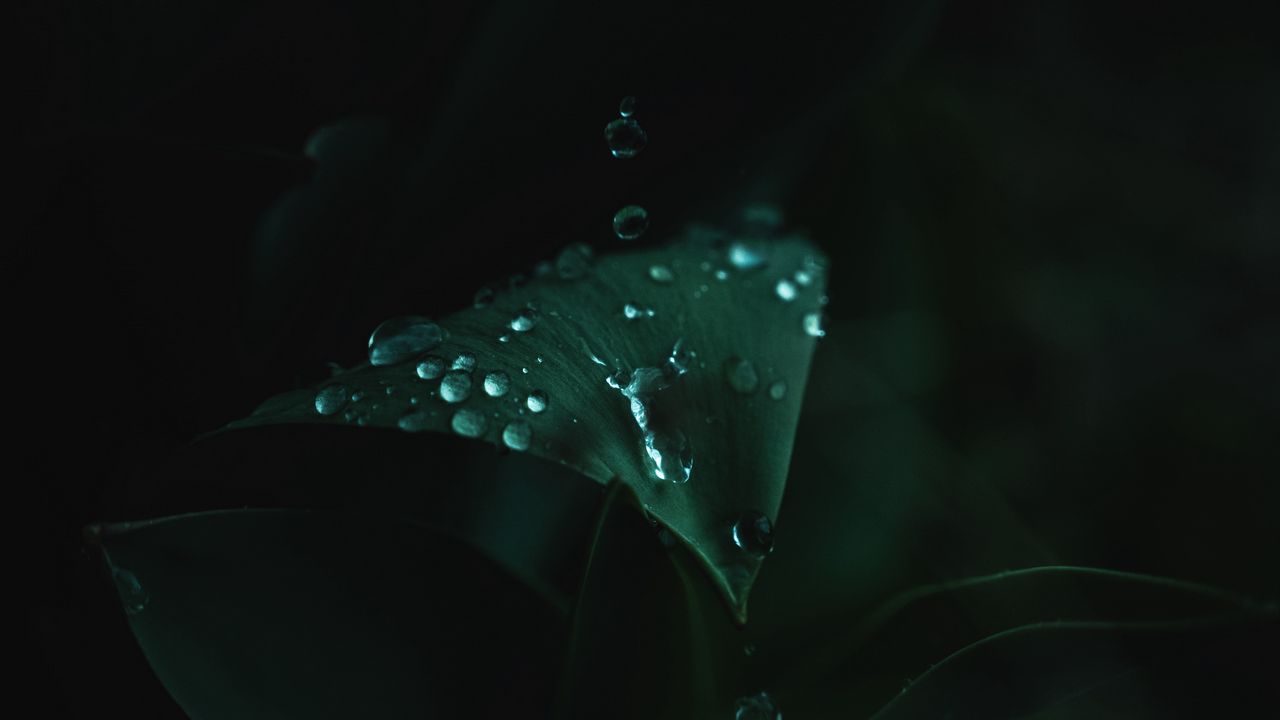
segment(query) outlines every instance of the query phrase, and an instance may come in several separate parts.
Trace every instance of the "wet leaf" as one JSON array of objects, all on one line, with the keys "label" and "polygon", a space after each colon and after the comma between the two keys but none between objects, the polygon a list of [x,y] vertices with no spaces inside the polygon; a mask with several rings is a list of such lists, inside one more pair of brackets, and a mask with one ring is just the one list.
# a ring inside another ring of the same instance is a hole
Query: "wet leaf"
[{"label": "wet leaf", "polygon": [[[744,514],[759,513],[770,521],[777,518],[815,337],[806,331],[823,306],[825,259],[802,237],[736,237],[697,226],[671,245],[593,259],[588,248],[572,246],[529,279],[518,278],[491,300],[441,319],[442,344],[418,343],[396,364],[363,365],[340,373],[314,390],[292,392],[265,402],[251,417],[229,425],[230,429],[285,423],[351,424],[448,433],[477,438],[560,462],[603,484],[617,478],[632,488],[645,511],[671,531],[704,564],[737,620],[745,622],[748,591],[761,565],[764,545],[734,543],[733,526]],[[418,370],[418,360],[431,355],[446,361],[443,381],[430,369]],[[808,274],[781,296],[778,281],[790,281],[798,271]],[[776,398],[767,389],[781,380],[788,390]],[[545,397],[545,408],[537,413],[529,398]],[[485,382],[501,373],[503,392]],[[627,303],[647,310],[628,318]],[[475,365],[454,362],[467,354]]]}]

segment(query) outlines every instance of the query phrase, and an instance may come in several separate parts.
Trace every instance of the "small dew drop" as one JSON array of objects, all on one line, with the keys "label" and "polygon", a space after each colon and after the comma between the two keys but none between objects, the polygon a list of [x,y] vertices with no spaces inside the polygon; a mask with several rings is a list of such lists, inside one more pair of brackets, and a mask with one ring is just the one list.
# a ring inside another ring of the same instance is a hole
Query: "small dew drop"
[{"label": "small dew drop", "polygon": [[492,397],[499,397],[506,394],[510,388],[510,378],[505,372],[499,371],[494,371],[486,374],[484,378],[483,385],[485,393]]},{"label": "small dew drop", "polygon": [[424,410],[418,410],[407,414],[401,417],[398,422],[398,427],[402,430],[408,432],[418,432],[426,430],[429,426],[430,422],[430,414]]},{"label": "small dew drop", "polygon": [[526,307],[519,312],[510,322],[511,329],[517,332],[527,332],[533,329],[538,322],[538,318],[536,310]]},{"label": "small dew drop", "polygon": [[350,395],[350,402],[359,402],[363,400],[365,396],[364,392],[360,390],[354,390]]},{"label": "small dew drop", "polygon": [[472,383],[472,378],[468,371],[460,370],[450,370],[443,378],[440,385],[440,396],[448,403],[459,403],[465,401],[470,395]]},{"label": "small dew drop", "polygon": [[469,372],[475,368],[477,360],[474,354],[467,352],[463,352],[456,356],[451,366],[451,369]]},{"label": "small dew drop", "polygon": [[629,320],[654,317],[655,312],[652,308],[648,308],[634,302],[627,302],[623,308],[623,314]]},{"label": "small dew drop", "polygon": [[516,451],[524,451],[528,449],[531,443],[532,435],[532,430],[528,423],[523,421],[514,421],[507,424],[503,431],[502,438],[505,445],[509,448]]},{"label": "small dew drop", "polygon": [[620,101],[618,110],[620,115],[625,118],[630,117],[635,113],[637,102],[636,98],[633,96],[627,96]]},{"label": "small dew drop", "polygon": [[504,334],[498,337],[499,342],[504,343],[509,343],[512,337],[508,334]]},{"label": "small dew drop", "polygon": [[671,284],[674,280],[674,274],[670,268],[664,265],[658,264],[654,264],[649,267],[648,274],[651,280],[660,284]]},{"label": "small dew drop", "polygon": [[461,408],[452,415],[451,426],[456,433],[465,437],[476,438],[484,434],[487,427],[487,420],[483,413],[471,408]]},{"label": "small dew drop", "polygon": [[606,127],[604,133],[610,151],[614,157],[625,159],[634,158],[647,144],[647,134],[636,120],[628,116],[611,121]]},{"label": "small dew drop", "polygon": [[750,270],[763,266],[766,261],[766,253],[764,245],[758,242],[742,241],[737,241],[730,244],[728,251],[728,262],[738,270]]},{"label": "small dew drop", "polygon": [[771,384],[768,391],[770,397],[774,400],[780,400],[784,398],[787,392],[788,387],[786,382],[783,380],[777,380]]},{"label": "small dew drop", "polygon": [[796,298],[798,293],[796,285],[792,281],[785,279],[779,279],[775,287],[775,292],[778,298],[786,302],[790,302]]},{"label": "small dew drop", "polygon": [[769,553],[773,547],[773,531],[771,523],[768,517],[755,511],[742,514],[733,525],[731,537],[734,544],[742,550],[757,556],[763,556]]},{"label": "small dew drop", "polygon": [[727,360],[724,367],[726,380],[733,390],[741,394],[751,394],[757,389],[759,382],[758,374],[754,366],[750,361],[735,357]]},{"label": "small dew drop", "polygon": [[612,224],[615,235],[621,240],[631,240],[637,238],[647,230],[649,223],[648,212],[642,207],[634,205],[629,205],[617,211],[613,218]]},{"label": "small dew drop", "polygon": [[728,279],[729,276],[727,271],[723,269],[717,269],[714,273],[715,279],[722,282]]},{"label": "small dew drop", "polygon": [[371,333],[368,343],[368,354],[371,365],[382,366],[397,364],[406,361],[439,345],[443,338],[443,332],[439,325],[423,317],[415,316],[407,316],[389,319],[383,322]]},{"label": "small dew drop", "polygon": [[795,271],[793,278],[797,284],[804,287],[808,287],[812,285],[814,279],[811,271],[802,269]]},{"label": "small dew drop", "polygon": [[548,398],[545,392],[539,390],[535,390],[530,393],[526,399],[526,405],[529,410],[534,413],[540,413],[546,410],[548,403]]},{"label": "small dew drop", "polygon": [[334,415],[343,409],[348,401],[348,387],[341,385],[329,385],[318,391],[314,399],[314,406],[317,413],[325,416]]},{"label": "small dew drop", "polygon": [[150,596],[133,573],[123,568],[112,567],[112,575],[119,596],[126,612],[131,615],[136,615],[145,610],[150,601]]},{"label": "small dew drop", "polygon": [[826,333],[825,328],[825,320],[822,313],[817,311],[812,311],[804,315],[803,320],[803,327],[806,334],[813,337],[824,337]]},{"label": "small dew drop", "polygon": [[782,715],[776,703],[767,692],[761,692],[754,695],[739,698],[735,704],[734,720],[782,720]]},{"label": "small dew drop", "polygon": [[430,355],[418,363],[416,370],[418,377],[424,380],[434,380],[440,378],[443,374],[445,370],[445,361],[441,357]]}]

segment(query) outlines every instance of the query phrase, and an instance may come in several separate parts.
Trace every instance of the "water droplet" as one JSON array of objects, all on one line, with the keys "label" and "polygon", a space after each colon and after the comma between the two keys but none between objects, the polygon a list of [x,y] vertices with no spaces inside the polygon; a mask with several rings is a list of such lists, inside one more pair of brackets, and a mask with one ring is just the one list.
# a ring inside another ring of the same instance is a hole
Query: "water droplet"
[{"label": "water droplet", "polygon": [[798,293],[796,285],[786,278],[778,280],[775,289],[777,297],[786,302],[790,302],[796,298]]},{"label": "water droplet", "polygon": [[112,575],[119,597],[126,612],[131,615],[139,614],[146,608],[150,601],[150,596],[133,573],[120,567],[112,567]]},{"label": "water droplet", "polygon": [[686,373],[690,364],[694,358],[694,353],[685,347],[683,338],[680,338],[674,343],[671,351],[663,366],[663,370],[666,375],[677,377]]},{"label": "water droplet", "polygon": [[664,265],[658,264],[650,265],[648,272],[649,277],[655,282],[662,284],[668,284],[674,281],[674,274],[670,268]]},{"label": "water droplet", "polygon": [[752,642],[748,642],[744,644],[743,649],[744,655],[749,657],[754,656],[757,650],[756,646]]},{"label": "water droplet", "polygon": [[733,390],[741,394],[751,394],[757,389],[759,381],[758,375],[754,366],[750,361],[735,357],[727,360],[724,366],[726,379]]},{"label": "water droplet", "polygon": [[784,398],[788,388],[787,383],[783,380],[777,380],[771,384],[768,391],[771,398],[775,400],[780,400]]},{"label": "water droplet", "polygon": [[625,117],[611,121],[606,127],[604,133],[610,150],[614,157],[625,159],[635,157],[647,144],[647,134],[633,118]]},{"label": "water droplet", "polygon": [[484,434],[487,427],[487,420],[483,413],[471,408],[461,408],[454,413],[451,422],[451,427],[458,434],[466,437],[477,438]]},{"label": "water droplet", "polygon": [[548,397],[542,390],[535,390],[530,393],[526,399],[526,405],[529,410],[534,413],[540,413],[547,409],[548,403]]},{"label": "water droplet", "polygon": [[742,697],[736,701],[734,720],[782,720],[782,715],[776,703],[768,693],[760,692],[755,695]]},{"label": "water droplet", "polygon": [[514,421],[507,424],[503,431],[502,439],[505,445],[512,450],[520,451],[524,451],[528,449],[530,445],[532,436],[532,431],[528,423],[523,421]]},{"label": "water droplet", "polygon": [[748,512],[741,515],[732,527],[732,541],[739,548],[754,555],[761,556],[769,553],[773,546],[773,531],[771,523],[768,517],[758,512]]},{"label": "water droplet", "polygon": [[648,212],[643,208],[635,205],[629,205],[617,211],[613,218],[613,229],[618,238],[625,240],[631,240],[637,238],[644,233],[649,224]]},{"label": "water droplet", "polygon": [[521,369],[523,374],[527,374],[530,372],[529,371],[528,367],[522,367]]},{"label": "water droplet", "polygon": [[395,392],[395,387],[390,385],[384,389],[385,394],[389,396],[393,395]]},{"label": "water droplet", "polygon": [[823,314],[817,311],[812,311],[804,315],[803,320],[803,328],[807,335],[814,337],[824,337],[826,333],[825,330],[825,320]]},{"label": "water droplet", "polygon": [[644,438],[645,450],[654,464],[654,475],[661,480],[669,480],[674,483],[681,484],[689,481],[693,464],[692,450],[684,434],[677,430],[669,432],[659,432],[651,430],[646,432]]},{"label": "water droplet", "polygon": [[389,319],[383,322],[371,333],[368,343],[368,351],[370,363],[375,366],[386,366],[406,361],[439,345],[443,338],[443,332],[439,325],[425,318],[417,316],[406,316]]},{"label": "water droplet", "polygon": [[537,311],[532,308],[527,307],[519,311],[510,323],[510,327],[517,332],[527,332],[533,329],[538,321]]},{"label": "water droplet", "polygon": [[794,279],[797,284],[804,287],[811,286],[814,280],[813,273],[807,270],[797,270],[794,274]]},{"label": "water droplet", "polygon": [[509,343],[512,337],[508,334],[504,334],[498,337],[499,342],[504,343]]},{"label": "water droplet", "polygon": [[469,372],[461,370],[452,370],[445,375],[440,384],[440,395],[448,403],[459,403],[464,401],[469,397],[473,380]]},{"label": "water droplet", "polygon": [[593,252],[590,247],[584,243],[575,243],[565,248],[558,254],[555,264],[557,275],[563,280],[573,280],[583,277],[589,270]]},{"label": "water droplet", "polygon": [[474,354],[467,352],[463,352],[456,356],[451,366],[451,369],[469,372],[475,368],[477,360]]},{"label": "water droplet", "polygon": [[430,414],[424,410],[411,412],[401,417],[398,422],[398,427],[402,430],[408,432],[417,432],[425,430],[429,427],[430,421]]},{"label": "water droplet", "polygon": [[359,402],[363,400],[366,394],[361,390],[356,390],[351,393],[350,398],[350,402]]},{"label": "water droplet", "polygon": [[477,309],[482,309],[492,304],[495,298],[495,291],[490,287],[486,286],[479,289],[475,294],[473,301],[473,306]]},{"label": "water droplet", "polygon": [[633,320],[643,318],[650,318],[655,315],[655,311],[651,308],[644,307],[634,302],[627,302],[623,308],[623,315],[629,320]]},{"label": "water droplet", "polygon": [[486,394],[492,397],[499,397],[507,393],[510,388],[510,378],[505,372],[499,371],[494,371],[486,374],[483,383],[484,390]]},{"label": "water droplet", "polygon": [[536,360],[537,364],[542,364],[544,361],[543,357],[537,355]]},{"label": "water droplet", "polygon": [[409,400],[410,404],[414,406],[418,405],[420,402],[419,396],[411,396]]},{"label": "water droplet", "polygon": [[329,385],[318,391],[314,399],[314,406],[317,413],[327,416],[335,414],[342,410],[348,400],[348,388],[342,385]]},{"label": "water droplet", "polygon": [[426,380],[434,380],[439,378],[443,375],[445,367],[445,361],[439,356],[430,355],[423,359],[417,366],[416,371],[419,378]]},{"label": "water droplet", "polygon": [[618,111],[623,118],[632,116],[635,112],[637,101],[634,96],[627,96],[620,101]]},{"label": "water droplet", "polygon": [[714,277],[719,281],[723,281],[727,280],[729,275],[727,271],[723,269],[717,269],[714,273]]},{"label": "water droplet", "polygon": [[737,241],[730,244],[728,251],[728,260],[731,265],[739,270],[751,270],[766,264],[766,251],[763,243],[746,241]]}]

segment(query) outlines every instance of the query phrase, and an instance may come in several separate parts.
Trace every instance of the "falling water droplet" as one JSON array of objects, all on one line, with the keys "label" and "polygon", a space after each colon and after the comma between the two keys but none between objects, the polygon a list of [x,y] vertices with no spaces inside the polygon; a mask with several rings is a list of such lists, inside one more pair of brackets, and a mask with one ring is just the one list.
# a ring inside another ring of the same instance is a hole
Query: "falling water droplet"
[{"label": "falling water droplet", "polygon": [[804,315],[803,320],[803,327],[806,334],[813,337],[824,337],[826,333],[825,328],[825,320],[822,313],[818,311],[812,311]]},{"label": "falling water droplet", "polygon": [[534,413],[540,413],[547,409],[548,403],[548,398],[545,392],[539,390],[535,390],[530,393],[526,399],[526,405],[529,410]]},{"label": "falling water droplet", "polygon": [[479,289],[475,294],[473,301],[473,306],[477,309],[482,309],[492,304],[495,298],[495,291],[490,287],[486,286]]},{"label": "falling water droplet", "polygon": [[528,449],[530,445],[532,436],[532,431],[528,423],[523,421],[514,421],[507,424],[503,431],[502,439],[505,445],[512,450],[520,451],[524,451]]},{"label": "falling water droplet", "polygon": [[589,270],[593,252],[590,247],[584,243],[575,243],[563,249],[558,255],[555,262],[556,273],[562,280],[573,280],[583,277]]},{"label": "falling water droplet", "polygon": [[777,380],[771,384],[768,391],[771,398],[775,400],[780,400],[784,398],[787,392],[788,387],[786,382],[783,380]]},{"label": "falling water droplet", "polygon": [[314,406],[317,413],[327,416],[335,414],[342,410],[348,401],[348,387],[341,385],[329,385],[318,391],[314,399]]},{"label": "falling water droplet", "polygon": [[407,414],[401,417],[398,422],[398,427],[402,430],[408,432],[419,432],[428,429],[430,422],[430,414],[424,410],[418,410]]},{"label": "falling water droplet", "polygon": [[634,118],[625,117],[611,121],[606,127],[604,132],[610,151],[614,157],[625,159],[631,158],[638,154],[647,144],[647,134]]},{"label": "falling water droplet", "polygon": [[483,413],[471,408],[461,408],[453,414],[451,421],[451,427],[458,434],[466,437],[477,438],[484,434],[487,427],[487,420]]},{"label": "falling water droplet", "polygon": [[119,596],[126,612],[131,615],[139,614],[146,608],[150,601],[150,596],[133,573],[120,567],[112,567],[112,576]]},{"label": "falling water droplet", "polygon": [[533,329],[538,321],[537,311],[532,308],[527,307],[519,311],[510,323],[511,329],[517,332],[527,332]]},{"label": "falling water droplet", "polygon": [[645,232],[649,224],[648,212],[642,207],[634,205],[629,205],[617,211],[612,219],[613,230],[617,237],[623,240],[631,240],[637,238]]},{"label": "falling water droplet", "polygon": [[492,397],[499,397],[507,393],[510,388],[510,378],[505,372],[499,371],[494,371],[486,374],[484,378],[483,385],[485,393]]},{"label": "falling water droplet", "polygon": [[754,555],[761,556],[769,553],[773,546],[773,531],[771,523],[768,517],[758,512],[744,512],[733,525],[732,532],[732,541],[739,548]]},{"label": "falling water droplet", "polygon": [[659,264],[655,264],[650,266],[648,273],[651,280],[660,284],[668,284],[674,282],[674,274],[670,268],[664,265]]},{"label": "falling water droplet", "polygon": [[727,360],[724,366],[726,379],[733,390],[741,394],[751,394],[757,389],[759,381],[757,371],[751,362],[741,358],[735,357]]},{"label": "falling water droplet", "polygon": [[476,365],[476,358],[474,354],[467,352],[463,352],[456,356],[451,366],[452,370],[462,370],[468,372],[472,371]]},{"label": "falling water droplet", "polygon": [[469,397],[473,380],[469,372],[461,370],[453,370],[445,374],[440,385],[440,396],[448,403],[459,403],[464,401]]},{"label": "falling water droplet", "polygon": [[739,698],[735,704],[734,720],[782,720],[782,715],[776,703],[767,692],[761,692],[754,695]]},{"label": "falling water droplet", "polygon": [[416,371],[419,378],[426,380],[434,380],[439,378],[443,375],[445,367],[445,362],[442,358],[432,355],[423,359],[417,366]]},{"label": "falling water droplet", "polygon": [[627,96],[620,101],[618,110],[620,115],[625,118],[632,116],[635,112],[637,101],[634,96]]},{"label": "falling water droplet", "polygon": [[798,293],[796,285],[786,278],[778,280],[775,288],[775,292],[778,298],[786,302],[790,302],[796,298]]},{"label": "falling water droplet", "polygon": [[425,318],[417,316],[406,316],[389,319],[383,322],[371,333],[368,343],[368,352],[370,363],[375,366],[386,366],[406,361],[439,345],[443,338],[443,331],[437,324]]},{"label": "falling water droplet", "polygon": [[692,450],[684,434],[677,429],[667,433],[648,430],[644,437],[645,450],[654,464],[654,475],[661,480],[669,480],[674,483],[681,484],[689,481],[693,464]]}]

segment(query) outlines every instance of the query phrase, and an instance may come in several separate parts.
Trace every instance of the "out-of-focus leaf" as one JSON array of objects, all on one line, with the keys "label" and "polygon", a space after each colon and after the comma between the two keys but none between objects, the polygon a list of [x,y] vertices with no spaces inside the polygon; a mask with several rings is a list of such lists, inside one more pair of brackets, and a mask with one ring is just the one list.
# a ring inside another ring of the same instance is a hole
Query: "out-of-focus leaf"
[{"label": "out-of-focus leaf", "polygon": [[[523,584],[466,545],[423,526],[387,518],[312,511],[252,510],[214,512],[95,527],[133,631],[153,668],[171,694],[191,717],[279,718],[422,717],[487,716],[490,702],[506,709],[515,697],[532,708],[549,707],[555,672],[543,659],[561,648],[565,616],[538,600]],[[491,691],[496,682],[503,688],[499,697]]]},{"label": "out-of-focus leaf", "polygon": [[[466,309],[440,321],[444,343],[396,364],[366,364],[338,374],[316,390],[298,391],[269,400],[251,416],[228,427],[243,428],[284,423],[354,424],[450,433],[465,427],[467,434],[561,462],[604,484],[616,478],[631,486],[645,510],[683,541],[707,568],[738,621],[745,621],[748,592],[763,556],[736,546],[731,529],[741,515],[754,512],[776,520],[790,459],[793,438],[823,303],[825,259],[801,237],[735,237],[705,228],[694,228],[680,241],[654,249],[591,258],[589,249],[571,247],[527,282],[498,292],[490,305]],[[416,368],[426,354],[443,358],[447,370],[463,352],[476,358],[466,399],[446,403],[439,379],[423,380]],[[483,386],[490,373],[503,373],[510,386],[492,398]],[[546,394],[547,410],[533,413],[526,401],[535,392]],[[618,372],[631,382],[630,395],[606,382]],[[332,403],[323,414],[316,408],[322,394]],[[687,483],[671,481],[688,473]]]}]

